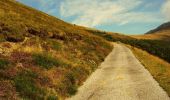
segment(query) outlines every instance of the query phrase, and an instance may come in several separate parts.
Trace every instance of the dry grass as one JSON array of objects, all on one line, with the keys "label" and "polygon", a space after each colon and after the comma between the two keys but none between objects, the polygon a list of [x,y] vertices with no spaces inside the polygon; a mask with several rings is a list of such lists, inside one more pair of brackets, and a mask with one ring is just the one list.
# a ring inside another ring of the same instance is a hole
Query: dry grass
[{"label": "dry grass", "polygon": [[[0,58],[7,59],[12,66],[8,69],[0,69],[0,80],[6,80],[15,84],[11,85],[16,89],[16,91],[18,98],[25,99],[33,99],[35,94],[41,98],[46,99],[52,99],[56,98],[63,99],[68,96],[75,94],[78,86],[80,86],[90,73],[92,73],[97,67],[104,59],[112,49],[112,45],[101,37],[94,35],[83,28],[78,26],[67,23],[61,20],[49,15],[31,8],[19,3],[14,0],[0,0]],[[32,72],[37,74],[36,78],[26,74],[25,76],[20,76],[20,74],[28,70]],[[44,54],[53,55],[49,57]],[[54,63],[57,59],[59,63]],[[2,67],[6,63],[2,62]],[[41,54],[39,55],[33,55],[35,54]],[[20,89],[25,87],[25,89]],[[51,95],[51,90],[53,91]],[[29,82],[32,81],[32,83]]]},{"label": "dry grass", "polygon": [[129,46],[130,48],[136,56],[146,68],[152,75],[157,81],[160,85],[168,94],[170,97],[170,64],[167,62],[159,58],[148,53],[147,52],[137,48]]},{"label": "dry grass", "polygon": [[169,40],[170,36],[170,30],[167,30],[163,31],[159,31],[153,34],[137,35],[131,35],[131,37],[138,39],[147,39],[156,40],[154,39],[159,40]]}]

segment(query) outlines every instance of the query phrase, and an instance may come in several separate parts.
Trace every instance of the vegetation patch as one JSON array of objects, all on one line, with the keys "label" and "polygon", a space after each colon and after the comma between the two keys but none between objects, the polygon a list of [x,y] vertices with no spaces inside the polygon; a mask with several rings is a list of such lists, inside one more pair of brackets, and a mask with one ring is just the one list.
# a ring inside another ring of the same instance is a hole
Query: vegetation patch
[{"label": "vegetation patch", "polygon": [[41,68],[49,69],[55,66],[58,67],[61,63],[61,61],[53,57],[52,56],[52,55],[45,53],[41,53],[43,54],[33,54],[33,61],[34,61],[36,65],[43,67]]},{"label": "vegetation patch", "polygon": [[62,48],[62,44],[55,40],[48,40],[48,44],[50,45],[52,49],[57,50],[61,50]]},{"label": "vegetation patch", "polygon": [[129,44],[138,48],[140,48],[147,51],[148,52],[161,58],[169,62],[170,62],[170,47],[169,43],[170,43],[169,41],[157,40],[122,40],[123,43]]},{"label": "vegetation patch", "polygon": [[89,72],[87,71],[88,70],[80,66],[76,66],[78,67],[74,67],[70,69],[65,73],[63,78],[58,85],[57,84],[56,91],[61,95],[63,95],[67,97],[70,96],[75,95],[77,91],[79,85],[80,86],[82,83],[82,81],[83,83],[89,74]]},{"label": "vegetation patch", "polygon": [[0,69],[5,69],[9,67],[10,62],[6,59],[0,59]]},{"label": "vegetation patch", "polygon": [[68,77],[67,76],[64,78],[63,79],[58,85],[57,87],[56,85],[56,91],[61,95],[65,97],[67,97],[73,95],[77,92],[77,88],[78,88],[75,83],[74,85],[72,82],[73,81],[69,79],[74,78],[72,76]]},{"label": "vegetation patch", "polygon": [[53,95],[51,95],[47,97],[47,100],[59,100],[57,96]]},{"label": "vegetation patch", "polygon": [[3,100],[16,100],[17,96],[16,95],[15,87],[12,86],[12,82],[7,80],[0,80],[0,92],[1,90],[0,95],[0,99]]},{"label": "vegetation patch", "polygon": [[42,100],[44,97],[46,93],[45,94],[45,90],[37,86],[36,83],[35,79],[37,78],[37,74],[31,71],[24,71],[22,72],[15,77],[14,80],[15,85],[17,92],[19,92],[21,97],[25,99],[34,100]]}]

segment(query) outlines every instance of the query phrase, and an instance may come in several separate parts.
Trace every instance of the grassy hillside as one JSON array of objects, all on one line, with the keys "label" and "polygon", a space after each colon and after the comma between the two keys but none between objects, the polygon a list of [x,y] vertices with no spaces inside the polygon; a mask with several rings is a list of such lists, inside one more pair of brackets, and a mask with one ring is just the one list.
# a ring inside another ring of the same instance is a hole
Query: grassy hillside
[{"label": "grassy hillside", "polygon": [[170,31],[170,22],[166,22],[168,23],[165,23],[161,25],[155,29],[152,30],[146,33],[147,34],[155,34],[155,33],[163,31],[168,30]]},{"label": "grassy hillside", "polygon": [[135,38],[125,35],[117,33],[107,32],[98,30],[90,29],[86,29],[88,28],[84,29],[88,32],[92,33],[92,34],[102,37],[107,40],[110,41],[120,41],[123,40],[121,41],[126,40],[130,40],[135,39]]},{"label": "grassy hillside", "polygon": [[138,39],[143,39],[156,40],[161,40],[170,41],[170,30],[161,30],[163,31],[159,31],[152,34],[136,35],[134,35],[131,37]]},{"label": "grassy hillside", "polygon": [[137,35],[131,36],[138,39],[143,39],[158,40],[163,40],[170,41],[170,22],[166,22],[168,23],[165,23],[161,25],[155,29],[152,30],[143,35]]},{"label": "grassy hillside", "polygon": [[92,73],[108,54],[111,51],[112,47],[107,41],[98,36],[94,35],[90,32],[89,32],[78,26],[73,25],[39,11],[33,9],[17,2],[13,0],[0,0],[0,99],[6,99],[13,100],[17,99],[32,100],[42,100],[46,99],[49,100],[64,99],[64,98],[75,94],[78,86],[80,86],[90,73]]}]

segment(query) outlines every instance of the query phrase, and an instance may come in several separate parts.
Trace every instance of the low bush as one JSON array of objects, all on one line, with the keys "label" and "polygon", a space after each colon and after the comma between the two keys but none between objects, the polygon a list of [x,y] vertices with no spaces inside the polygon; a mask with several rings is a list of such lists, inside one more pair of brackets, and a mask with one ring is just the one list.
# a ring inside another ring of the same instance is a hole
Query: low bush
[{"label": "low bush", "polygon": [[25,33],[26,33],[23,27],[19,24],[18,23],[13,25],[8,23],[9,24],[5,24],[1,25],[1,29],[2,28],[0,33],[3,33],[3,35],[7,41],[12,42],[21,42],[25,39],[24,34]]},{"label": "low bush", "polygon": [[61,81],[56,88],[56,91],[61,95],[65,97],[66,95],[67,97],[73,95],[77,92],[78,85],[77,87],[76,80],[77,80],[74,74],[75,73],[70,72],[66,72],[68,73],[65,73],[65,75],[63,79]]},{"label": "low bush", "polygon": [[125,40],[121,41],[121,42],[132,45],[133,46],[140,48],[147,51],[148,52],[161,58],[169,62],[170,62],[170,47],[169,43],[170,43],[169,41],[157,40]]},{"label": "low bush", "polygon": [[15,90],[15,87],[13,87],[12,82],[8,80],[0,80],[0,92],[1,90],[0,95],[0,100],[16,100],[17,96],[16,94],[17,94]]},{"label": "low bush", "polygon": [[51,95],[47,97],[47,100],[58,100],[58,97],[54,95]]},{"label": "low bush", "polygon": [[74,67],[70,69],[69,70],[69,71],[65,73],[63,80],[61,80],[61,84],[60,82],[58,86],[57,85],[56,91],[60,94],[66,96],[71,96],[76,94],[78,87],[79,86],[83,83],[82,82],[86,79],[88,75],[88,71],[84,68],[80,66],[76,66],[78,67]]},{"label": "low bush", "polygon": [[48,43],[52,49],[57,50],[61,50],[62,48],[62,44],[55,40],[48,40]]},{"label": "low bush", "polygon": [[63,79],[65,80],[62,80],[60,84],[59,83],[57,87],[56,85],[56,91],[61,95],[65,97],[68,97],[73,95],[77,92],[77,88],[78,88],[75,84],[71,84],[71,82],[67,79]]},{"label": "low bush", "polygon": [[9,61],[5,59],[0,59],[0,69],[4,69],[8,67],[9,65]]},{"label": "low bush", "polygon": [[70,85],[72,86],[68,86],[68,93],[71,97],[71,95],[75,95],[77,91],[78,87],[75,85]]},{"label": "low bush", "polygon": [[54,66],[59,66],[61,62],[61,61],[53,57],[49,54],[45,53],[41,53],[43,54],[33,54],[33,61],[34,61],[36,65],[43,67],[41,68],[49,69],[53,67]]},{"label": "low bush", "polygon": [[15,34],[10,34],[6,36],[6,40],[10,42],[23,42],[25,38],[23,35]]},{"label": "low bush", "polygon": [[21,97],[29,100],[42,100],[45,96],[46,92],[45,94],[45,90],[37,86],[36,83],[35,79],[37,78],[37,74],[31,71],[23,71],[14,78],[14,82],[17,92],[19,92]]}]

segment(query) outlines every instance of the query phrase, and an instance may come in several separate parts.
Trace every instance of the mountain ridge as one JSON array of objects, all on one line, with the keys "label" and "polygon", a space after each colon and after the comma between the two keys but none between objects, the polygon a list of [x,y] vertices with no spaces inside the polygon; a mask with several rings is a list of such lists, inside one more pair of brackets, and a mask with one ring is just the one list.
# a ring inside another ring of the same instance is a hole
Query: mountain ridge
[{"label": "mountain ridge", "polygon": [[153,34],[160,31],[170,30],[170,22],[167,22],[163,24],[157,27],[157,28],[150,31],[144,34]]}]

